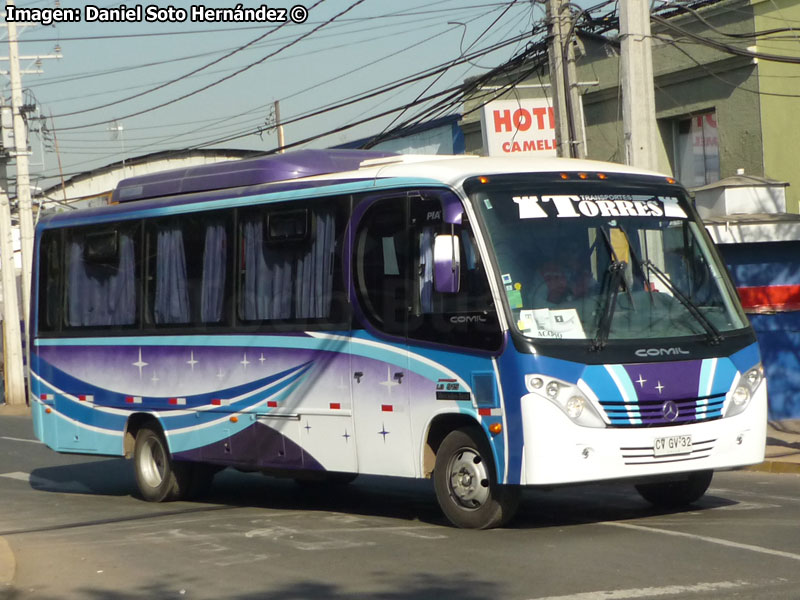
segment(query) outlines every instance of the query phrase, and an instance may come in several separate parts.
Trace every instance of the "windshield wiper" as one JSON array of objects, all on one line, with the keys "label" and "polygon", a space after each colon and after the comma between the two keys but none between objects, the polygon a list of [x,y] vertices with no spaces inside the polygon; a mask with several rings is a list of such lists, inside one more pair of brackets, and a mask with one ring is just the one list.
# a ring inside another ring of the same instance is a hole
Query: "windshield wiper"
[{"label": "windshield wiper", "polygon": [[640,262],[643,267],[653,273],[698,322],[704,329],[708,336],[708,340],[711,345],[717,345],[724,339],[721,333],[692,300],[673,284],[667,275],[649,259]]},{"label": "windshield wiper", "polygon": [[605,347],[610,333],[611,324],[615,311],[617,299],[617,293],[622,282],[623,284],[624,271],[627,265],[624,261],[614,260],[609,264],[608,270],[604,279],[607,285],[604,293],[601,313],[595,337],[589,351],[600,351]]}]

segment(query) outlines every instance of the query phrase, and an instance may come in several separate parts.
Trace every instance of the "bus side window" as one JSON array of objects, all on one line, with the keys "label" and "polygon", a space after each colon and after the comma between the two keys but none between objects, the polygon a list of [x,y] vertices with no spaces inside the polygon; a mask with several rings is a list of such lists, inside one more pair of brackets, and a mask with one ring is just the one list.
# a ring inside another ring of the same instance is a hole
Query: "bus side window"
[{"label": "bus side window", "polygon": [[[464,215],[462,225],[452,225],[440,222],[434,226],[429,223],[422,224],[412,233],[417,251],[415,262],[419,279],[417,289],[418,297],[412,318],[409,323],[409,337],[424,340],[443,342],[459,346],[472,347],[485,350],[494,350],[500,347],[502,340],[499,323],[487,277],[481,261],[469,223]],[[461,262],[459,291],[455,293],[439,293],[434,288],[432,247],[437,234],[452,234],[458,239]],[[426,210],[427,215],[436,211]]]},{"label": "bus side window", "polygon": [[156,220],[148,225],[148,294],[149,320],[156,325],[224,324],[228,313],[225,309],[228,302],[228,227],[229,219],[227,213],[211,213],[202,215]]},{"label": "bus side window", "polygon": [[187,272],[186,249],[184,243],[184,230],[175,219],[156,224],[150,232],[149,246],[151,254],[149,297],[153,320],[156,325],[183,324],[189,323],[191,319],[189,296],[189,283]]},{"label": "bus side window", "polygon": [[49,231],[44,234],[41,244],[41,261],[39,267],[39,303],[38,328],[40,332],[58,331],[61,325],[63,302],[63,292],[61,235],[61,231]]},{"label": "bus side window", "polygon": [[230,295],[228,268],[229,229],[227,220],[221,219],[209,219],[201,230],[203,235],[202,258],[202,269],[200,273],[200,295],[199,306],[201,322],[209,324],[220,324],[228,321],[226,316],[230,314],[228,307]]},{"label": "bus side window", "polygon": [[139,271],[137,264],[137,226],[121,225],[100,230],[73,230],[67,235],[66,252],[66,324],[70,327],[105,327],[127,326],[136,324],[138,312],[137,307]]},{"label": "bus side window", "polygon": [[342,319],[341,310],[335,310],[334,297],[341,289],[337,252],[343,219],[339,213],[343,206],[342,202],[325,200],[310,202],[303,207],[294,202],[287,206],[273,205],[240,212],[239,229],[238,318],[246,322],[289,322],[324,325]]}]

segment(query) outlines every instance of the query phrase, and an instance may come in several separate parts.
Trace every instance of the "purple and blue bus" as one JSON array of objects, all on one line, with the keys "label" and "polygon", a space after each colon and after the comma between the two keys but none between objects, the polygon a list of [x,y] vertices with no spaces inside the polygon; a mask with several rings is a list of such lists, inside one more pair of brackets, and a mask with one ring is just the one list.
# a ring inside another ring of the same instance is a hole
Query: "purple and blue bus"
[{"label": "purple and blue bus", "polygon": [[709,486],[713,471],[757,463],[764,458],[767,398],[758,345],[724,267],[681,186],[669,177],[618,165],[589,161],[387,155],[355,151],[311,150],[132,177],[119,183],[110,206],[45,216],[38,224],[35,242],[31,373],[35,435],[57,452],[132,457],[140,495],[150,501],[177,500],[199,492],[224,467],[341,484],[361,473],[431,479],[444,515],[456,526],[484,529],[505,524],[516,512],[521,488],[624,479],[655,505],[678,506],[697,501]]}]

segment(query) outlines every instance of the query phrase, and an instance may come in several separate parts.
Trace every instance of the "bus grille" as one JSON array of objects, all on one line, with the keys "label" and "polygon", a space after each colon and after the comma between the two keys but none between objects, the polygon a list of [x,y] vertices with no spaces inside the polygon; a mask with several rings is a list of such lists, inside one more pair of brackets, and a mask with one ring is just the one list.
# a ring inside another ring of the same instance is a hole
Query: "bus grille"
[{"label": "bus grille", "polygon": [[634,428],[671,426],[710,421],[721,418],[725,397],[725,393],[702,398],[647,401],[640,401],[633,403],[602,401],[600,403],[609,419],[611,427]]}]

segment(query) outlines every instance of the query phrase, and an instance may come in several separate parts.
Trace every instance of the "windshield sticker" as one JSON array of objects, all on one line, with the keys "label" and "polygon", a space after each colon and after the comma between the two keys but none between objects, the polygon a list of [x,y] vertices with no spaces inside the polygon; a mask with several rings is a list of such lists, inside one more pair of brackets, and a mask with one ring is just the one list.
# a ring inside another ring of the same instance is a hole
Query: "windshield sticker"
[{"label": "windshield sticker", "polygon": [[519,206],[519,219],[546,218],[552,216],[560,218],[593,217],[652,217],[687,218],[686,214],[680,206],[676,197],[652,197],[647,199],[643,196],[617,195],[603,195],[565,196],[546,195],[548,196],[515,196],[511,199]]},{"label": "windshield sticker", "polygon": [[501,275],[503,284],[508,285],[512,284],[512,278],[510,274],[503,274]]},{"label": "windshield sticker", "polygon": [[508,289],[506,291],[510,307],[513,309],[517,309],[522,308],[523,304],[522,297],[520,289]]},{"label": "windshield sticker", "polygon": [[522,332],[530,336],[544,338],[560,339],[564,338],[577,339],[584,339],[586,336],[577,310],[573,308],[565,309],[556,309],[542,308],[544,309],[526,310],[521,310],[518,325]]}]

